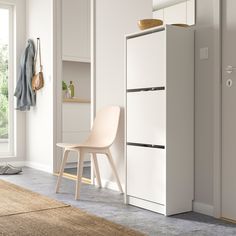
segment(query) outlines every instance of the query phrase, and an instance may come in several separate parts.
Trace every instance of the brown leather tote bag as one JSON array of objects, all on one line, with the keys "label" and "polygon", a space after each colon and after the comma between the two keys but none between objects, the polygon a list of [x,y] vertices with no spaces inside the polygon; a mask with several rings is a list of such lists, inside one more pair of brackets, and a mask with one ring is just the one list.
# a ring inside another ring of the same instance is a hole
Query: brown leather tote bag
[{"label": "brown leather tote bag", "polygon": [[[44,87],[44,79],[42,70],[41,55],[41,49],[40,40],[41,39],[37,38],[37,47],[34,63],[34,69],[35,73],[32,79],[32,87],[34,91],[40,90],[40,89]],[[40,70],[37,74],[36,72],[36,69],[37,59],[39,56]]]}]

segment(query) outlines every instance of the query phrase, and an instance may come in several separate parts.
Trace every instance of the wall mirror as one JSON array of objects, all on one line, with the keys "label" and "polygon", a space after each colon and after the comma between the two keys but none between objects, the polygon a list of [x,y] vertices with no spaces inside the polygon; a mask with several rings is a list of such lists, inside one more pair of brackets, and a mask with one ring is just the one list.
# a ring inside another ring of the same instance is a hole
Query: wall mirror
[{"label": "wall mirror", "polygon": [[197,0],[153,0],[153,18],[163,20],[164,24],[181,24],[194,25],[195,23],[195,1]]}]

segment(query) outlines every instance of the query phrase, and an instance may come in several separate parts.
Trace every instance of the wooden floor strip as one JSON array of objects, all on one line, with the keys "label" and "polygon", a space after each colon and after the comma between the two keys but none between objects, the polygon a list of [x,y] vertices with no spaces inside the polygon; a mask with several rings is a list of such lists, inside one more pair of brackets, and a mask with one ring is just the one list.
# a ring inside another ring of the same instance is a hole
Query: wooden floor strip
[{"label": "wooden floor strip", "polygon": [[[68,179],[75,180],[77,179],[77,176],[75,175],[70,174],[66,173],[65,174],[64,172],[63,177]],[[92,182],[91,179],[86,178],[82,177],[82,183],[89,184],[93,183]],[[58,173],[54,173],[55,176],[58,176],[60,174]]]},{"label": "wooden floor strip", "polygon": [[236,221],[231,219],[226,219],[228,218],[221,217],[221,219],[227,222],[231,223],[236,224]]}]

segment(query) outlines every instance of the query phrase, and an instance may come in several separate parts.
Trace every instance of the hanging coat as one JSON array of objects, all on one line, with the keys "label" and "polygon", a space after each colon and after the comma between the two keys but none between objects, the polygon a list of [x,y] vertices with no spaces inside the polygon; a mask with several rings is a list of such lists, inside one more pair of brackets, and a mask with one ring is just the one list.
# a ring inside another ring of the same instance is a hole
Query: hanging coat
[{"label": "hanging coat", "polygon": [[20,72],[19,77],[15,91],[14,96],[16,96],[17,100],[17,110],[24,111],[30,110],[30,107],[36,105],[36,95],[32,88],[32,80],[34,73],[34,66],[35,48],[33,40],[29,39],[28,44],[26,48],[21,57],[20,64]]}]

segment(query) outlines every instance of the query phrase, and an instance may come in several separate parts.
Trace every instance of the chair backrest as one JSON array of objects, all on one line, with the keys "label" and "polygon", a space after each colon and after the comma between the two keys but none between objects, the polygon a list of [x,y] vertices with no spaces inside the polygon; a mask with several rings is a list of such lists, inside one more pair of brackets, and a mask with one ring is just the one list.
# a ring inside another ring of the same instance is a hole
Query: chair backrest
[{"label": "chair backrest", "polygon": [[89,140],[96,144],[100,147],[108,147],[112,145],[116,137],[117,132],[119,123],[120,111],[120,107],[118,106],[107,106],[98,111],[96,115],[91,133],[89,137]]}]

